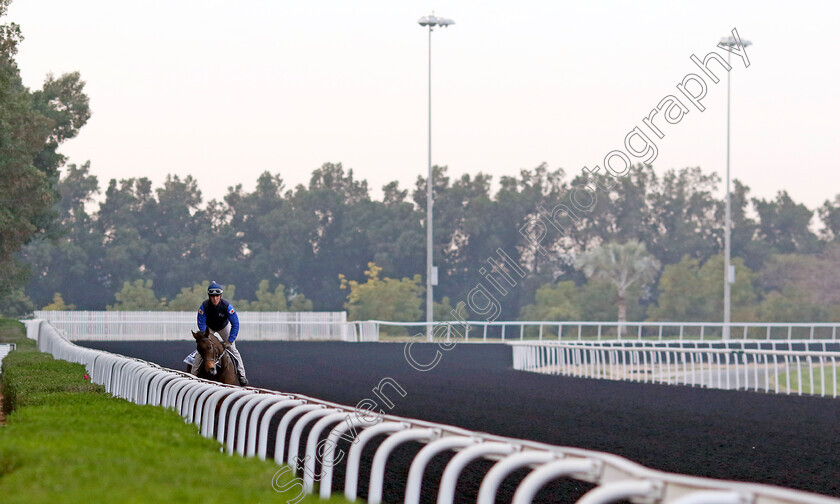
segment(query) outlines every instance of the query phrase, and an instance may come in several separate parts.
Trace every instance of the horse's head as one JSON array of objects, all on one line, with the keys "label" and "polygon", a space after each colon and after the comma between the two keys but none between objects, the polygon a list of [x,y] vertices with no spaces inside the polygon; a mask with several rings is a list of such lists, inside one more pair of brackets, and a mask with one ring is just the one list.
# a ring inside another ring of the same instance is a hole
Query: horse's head
[{"label": "horse's head", "polygon": [[208,328],[204,331],[195,332],[191,331],[197,343],[197,349],[203,360],[204,370],[212,376],[216,375],[219,362],[224,353],[224,348],[222,344],[213,334]]}]

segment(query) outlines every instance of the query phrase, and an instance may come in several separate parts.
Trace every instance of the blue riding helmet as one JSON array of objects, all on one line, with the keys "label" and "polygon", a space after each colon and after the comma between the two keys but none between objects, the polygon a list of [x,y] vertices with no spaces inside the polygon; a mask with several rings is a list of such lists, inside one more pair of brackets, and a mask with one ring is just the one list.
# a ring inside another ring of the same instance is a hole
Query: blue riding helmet
[{"label": "blue riding helmet", "polygon": [[213,280],[208,287],[207,291],[208,295],[221,295],[223,292],[222,286],[217,283]]}]

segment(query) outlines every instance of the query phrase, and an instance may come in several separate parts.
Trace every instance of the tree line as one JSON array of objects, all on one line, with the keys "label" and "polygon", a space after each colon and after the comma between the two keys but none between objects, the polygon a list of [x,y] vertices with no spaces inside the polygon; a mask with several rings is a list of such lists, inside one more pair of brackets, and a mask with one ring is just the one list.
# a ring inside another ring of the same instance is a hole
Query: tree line
[{"label": "tree line", "polygon": [[[236,296],[244,306],[272,294],[320,310],[349,310],[353,317],[416,320],[424,313],[422,276],[425,257],[425,179],[419,176],[412,191],[393,182],[384,187],[382,200],[372,199],[367,183],[339,164],[326,163],[312,172],[309,183],[288,190],[279,174],[262,173],[253,191],[231,186],[223,199],[205,202],[195,179],[171,174],[159,188],[144,177],[110,181],[99,204],[94,202],[100,187],[88,164],[65,166],[55,188],[59,195],[53,232],[40,234],[23,248],[20,257],[33,274],[24,291],[34,306],[46,306],[58,292],[66,303],[82,310],[133,306],[142,296],[130,289],[143,288],[157,306],[168,308],[186,290],[194,290],[211,279],[236,286]],[[563,170],[542,166],[503,177],[494,192],[491,177],[482,173],[451,178],[446,167],[434,167],[435,230],[434,248],[440,283],[435,290],[436,312],[442,318],[483,278],[478,271],[498,248],[510,251],[526,276],[500,300],[503,318],[616,320],[622,308],[629,320],[718,320],[722,319],[724,200],[715,197],[719,177],[696,168],[669,170],[660,176],[646,164],[632,167],[626,176],[603,183],[611,186],[584,217],[570,222],[565,233],[541,242],[545,255],[521,232],[539,211],[563,200],[580,180],[567,180]],[[840,219],[840,196],[813,212],[781,190],[773,199],[750,198],[748,187],[736,180],[732,194],[732,254],[737,273],[733,293],[733,320],[832,320],[837,317],[840,283],[825,273],[840,262],[836,241]],[[587,268],[580,260],[631,242],[641,244],[654,267],[621,289],[598,267]]]}]

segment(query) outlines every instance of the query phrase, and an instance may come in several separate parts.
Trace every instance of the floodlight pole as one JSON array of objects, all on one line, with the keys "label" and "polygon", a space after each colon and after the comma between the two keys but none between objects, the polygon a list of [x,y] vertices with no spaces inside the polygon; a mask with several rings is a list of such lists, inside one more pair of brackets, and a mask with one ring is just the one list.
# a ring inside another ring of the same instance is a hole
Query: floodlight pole
[{"label": "floodlight pole", "polygon": [[[726,174],[725,181],[726,189],[725,212],[725,256],[724,279],[724,322],[722,336],[724,340],[730,339],[731,310],[731,285],[734,281],[734,274],[731,270],[731,205],[730,182],[730,120],[731,74],[731,52],[727,51],[727,63],[730,68],[727,74],[727,105],[726,142]],[[731,47],[738,45],[738,40],[731,36],[722,39],[720,43]],[[751,45],[751,41],[742,40],[740,44],[744,47]]]},{"label": "floodlight pole", "polygon": [[727,73],[727,119],[726,132],[727,136],[726,149],[726,183],[725,220],[725,257],[724,280],[724,326],[722,336],[724,340],[730,340],[731,306],[731,275],[730,271],[731,267],[731,204],[730,181],[730,105],[731,83],[731,53],[727,52],[727,63],[730,64],[730,69]]},{"label": "floodlight pole", "polygon": [[455,22],[449,19],[437,17],[433,14],[421,18],[417,21],[421,26],[428,27],[429,40],[428,46],[428,154],[427,198],[426,225],[426,303],[427,340],[432,342],[432,324],[434,320],[433,309],[433,273],[434,269],[433,262],[433,180],[432,157],[432,103],[431,80],[432,31],[435,26],[447,27]]}]

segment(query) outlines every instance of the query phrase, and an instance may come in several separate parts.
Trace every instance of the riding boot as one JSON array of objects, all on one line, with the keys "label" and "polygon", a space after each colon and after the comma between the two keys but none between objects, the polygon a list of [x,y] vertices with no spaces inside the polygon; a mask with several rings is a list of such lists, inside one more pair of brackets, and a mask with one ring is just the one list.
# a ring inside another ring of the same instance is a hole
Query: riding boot
[{"label": "riding boot", "polygon": [[249,383],[244,373],[244,370],[240,371],[238,371],[237,374],[238,379],[241,386],[247,386]]},{"label": "riding boot", "polygon": [[203,363],[203,359],[199,353],[196,353],[193,364],[191,367],[190,372],[192,375],[197,376],[200,370]]}]

